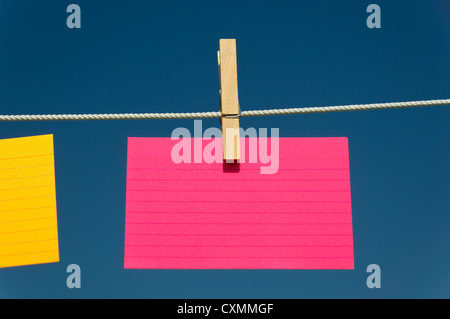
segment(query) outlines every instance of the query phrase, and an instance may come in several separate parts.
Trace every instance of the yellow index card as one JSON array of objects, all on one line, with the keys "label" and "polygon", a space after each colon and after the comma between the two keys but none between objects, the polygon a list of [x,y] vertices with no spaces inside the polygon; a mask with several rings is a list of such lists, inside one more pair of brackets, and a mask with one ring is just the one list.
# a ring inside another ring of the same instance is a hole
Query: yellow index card
[{"label": "yellow index card", "polygon": [[8,267],[55,262],[59,261],[56,200],[54,166],[53,135],[38,136],[0,140],[0,267]]}]

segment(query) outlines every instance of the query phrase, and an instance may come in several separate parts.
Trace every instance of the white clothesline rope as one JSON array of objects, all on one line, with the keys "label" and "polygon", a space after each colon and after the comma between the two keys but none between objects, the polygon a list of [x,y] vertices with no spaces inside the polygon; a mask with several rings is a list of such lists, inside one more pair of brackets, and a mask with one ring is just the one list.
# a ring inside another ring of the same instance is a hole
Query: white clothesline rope
[{"label": "white clothesline rope", "polygon": [[[0,121],[49,121],[72,120],[117,120],[152,119],[188,119],[211,118],[221,118],[221,112],[194,112],[192,113],[134,113],[112,114],[59,114],[37,115],[0,115]],[[450,99],[439,99],[433,100],[385,103],[361,104],[334,106],[312,107],[289,108],[264,110],[242,111],[240,117],[258,116],[296,114],[319,113],[366,110],[385,109],[393,108],[416,107],[434,106],[443,105],[450,105]]]}]

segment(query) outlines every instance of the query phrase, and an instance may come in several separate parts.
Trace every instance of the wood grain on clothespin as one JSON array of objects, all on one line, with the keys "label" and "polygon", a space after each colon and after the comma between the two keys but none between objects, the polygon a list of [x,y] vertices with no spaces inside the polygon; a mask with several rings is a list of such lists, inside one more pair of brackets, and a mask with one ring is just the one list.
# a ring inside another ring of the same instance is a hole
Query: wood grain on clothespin
[{"label": "wood grain on clothespin", "polygon": [[240,146],[239,123],[240,110],[239,107],[237,80],[236,39],[220,39],[220,50],[218,53],[219,73],[220,81],[220,110],[222,115],[221,120],[222,125],[223,149],[224,160],[228,162],[237,162],[240,158]]}]

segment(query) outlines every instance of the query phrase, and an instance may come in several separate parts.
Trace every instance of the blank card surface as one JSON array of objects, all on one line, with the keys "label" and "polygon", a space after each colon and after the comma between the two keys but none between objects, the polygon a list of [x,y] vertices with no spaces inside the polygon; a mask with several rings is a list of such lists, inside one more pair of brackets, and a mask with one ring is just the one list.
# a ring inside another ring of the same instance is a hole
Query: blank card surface
[{"label": "blank card surface", "polygon": [[0,267],[7,267],[55,262],[59,260],[54,168],[53,136],[49,135],[38,136],[0,140]]},{"label": "blank card surface", "polygon": [[194,138],[190,139],[192,163],[175,163],[173,159],[173,148],[180,141],[174,141],[169,138],[128,138],[125,240],[124,268],[173,269],[354,269],[348,143],[346,138],[279,138],[279,160],[275,173],[261,174],[261,167],[268,167],[267,159],[258,155],[257,162],[249,163],[249,147],[251,138],[241,139],[241,161],[239,165],[231,164],[198,162],[200,151],[210,147],[210,141]]}]

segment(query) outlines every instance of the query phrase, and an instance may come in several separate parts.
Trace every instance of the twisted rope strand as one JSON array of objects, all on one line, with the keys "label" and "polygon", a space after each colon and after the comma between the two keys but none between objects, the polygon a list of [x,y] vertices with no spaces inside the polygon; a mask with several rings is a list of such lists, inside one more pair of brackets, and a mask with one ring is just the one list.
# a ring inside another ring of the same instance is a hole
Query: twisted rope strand
[{"label": "twisted rope strand", "polygon": [[294,108],[274,109],[268,110],[246,111],[242,112],[241,116],[253,116],[276,115],[296,114],[317,113],[337,112],[348,111],[373,110],[378,109],[400,108],[411,107],[420,107],[444,105],[450,105],[450,99],[440,99],[438,100],[417,101],[403,102],[380,103],[368,104],[360,104],[336,106],[312,107],[298,108]]},{"label": "twisted rope strand", "polygon": [[[134,113],[112,114],[60,114],[38,115],[0,115],[0,121],[51,121],[68,120],[72,121],[79,120],[119,120],[152,119],[188,119],[211,118],[221,118],[221,112],[194,112],[192,113]],[[296,114],[319,113],[366,110],[385,109],[393,108],[416,107],[434,106],[443,105],[450,105],[450,99],[439,99],[436,100],[383,103],[346,105],[338,106],[311,107],[291,108],[262,110],[244,111],[240,115],[241,117],[279,115]]]}]

